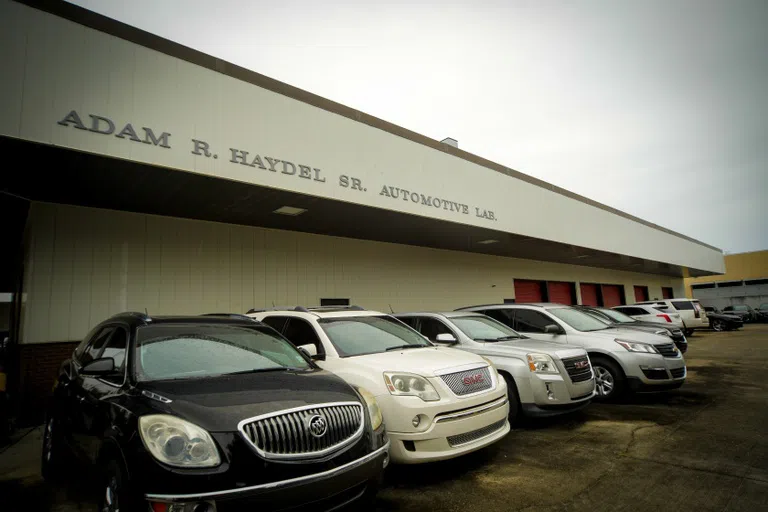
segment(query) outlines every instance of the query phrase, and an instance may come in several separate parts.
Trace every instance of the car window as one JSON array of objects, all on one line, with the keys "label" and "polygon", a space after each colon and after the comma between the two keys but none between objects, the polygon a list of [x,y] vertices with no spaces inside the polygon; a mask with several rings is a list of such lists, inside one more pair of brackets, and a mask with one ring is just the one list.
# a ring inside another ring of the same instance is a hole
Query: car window
[{"label": "car window", "polygon": [[552,308],[547,311],[573,328],[579,331],[586,332],[604,330],[610,328],[605,323],[594,318],[574,308]]},{"label": "car window", "polygon": [[98,358],[101,352],[113,331],[116,329],[112,326],[107,326],[102,329],[94,338],[92,342],[88,345],[80,358],[80,363],[84,365]]},{"label": "car window", "polygon": [[615,322],[611,317],[606,315],[606,314],[599,310],[590,309],[584,308],[579,310],[607,324],[610,324]]},{"label": "car window", "polygon": [[521,338],[520,334],[510,328],[504,324],[489,317],[481,316],[467,316],[465,317],[452,317],[451,320],[455,326],[471,339],[479,341],[501,341],[507,339],[512,339]]},{"label": "car window", "polygon": [[422,317],[421,319],[419,331],[431,341],[437,341],[437,334],[450,334],[455,336],[453,332],[441,321],[437,319],[429,317]]},{"label": "car window", "polygon": [[271,327],[277,331],[277,332],[282,333],[286,322],[288,318],[283,316],[269,316],[262,319],[261,322]]},{"label": "car window", "polygon": [[346,357],[385,352],[390,349],[407,346],[420,347],[433,346],[424,337],[397,320],[386,316],[360,316],[358,317],[349,317],[327,318],[319,321],[320,325],[341,357]]},{"label": "car window", "polygon": [[134,364],[137,381],[201,378],[227,374],[266,371],[280,371],[288,369],[307,369],[312,366],[291,343],[275,334],[273,330],[260,326],[248,326],[217,324],[157,324],[138,327]]},{"label": "car window", "polygon": [[412,328],[416,329],[418,321],[419,321],[419,317],[395,317]]},{"label": "car window", "polygon": [[493,309],[489,310],[480,312],[507,326],[512,328],[514,324],[514,311],[507,309]]},{"label": "car window", "polygon": [[[514,311],[515,315],[515,325],[517,331],[525,333],[545,333],[545,326],[557,323],[541,312],[525,309],[517,309]],[[606,325],[601,323],[604,327]]]},{"label": "car window", "polygon": [[127,348],[128,338],[127,332],[125,329],[118,327],[114,331],[98,358],[113,358],[116,372],[120,376],[110,376],[104,378],[119,385],[124,381],[125,357]]},{"label": "car window", "polygon": [[91,341],[95,339],[96,335],[100,333],[102,328],[96,326],[85,336],[81,342],[77,347],[74,352],[74,356],[77,361],[82,362],[82,357],[87,347]]},{"label": "car window", "polygon": [[[620,323],[633,323],[638,322],[630,316],[624,312],[616,310],[606,309],[598,310],[615,322]],[[642,309],[640,308],[634,308],[637,309]]]},{"label": "car window", "polygon": [[688,301],[676,301],[672,303],[676,310],[693,310],[695,309],[692,303]]},{"label": "car window", "polygon": [[288,324],[285,329],[284,336],[296,346],[307,345],[311,344],[315,346],[318,354],[324,354],[325,352],[315,330],[310,323],[303,319],[292,317],[288,319]]},{"label": "car window", "polygon": [[747,311],[747,307],[743,305],[736,305],[732,307],[734,311]]}]

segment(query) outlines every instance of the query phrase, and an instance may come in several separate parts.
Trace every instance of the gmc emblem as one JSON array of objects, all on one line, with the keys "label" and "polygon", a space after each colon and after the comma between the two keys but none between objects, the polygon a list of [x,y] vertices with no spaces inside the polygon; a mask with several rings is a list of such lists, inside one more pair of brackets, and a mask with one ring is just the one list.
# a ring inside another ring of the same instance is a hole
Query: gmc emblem
[{"label": "gmc emblem", "polygon": [[589,367],[589,365],[588,361],[578,361],[574,363],[574,367],[577,369],[585,369]]},{"label": "gmc emblem", "polygon": [[476,375],[468,376],[463,378],[463,382],[465,386],[469,386],[483,382],[484,382],[484,378],[482,374],[474,374]]}]

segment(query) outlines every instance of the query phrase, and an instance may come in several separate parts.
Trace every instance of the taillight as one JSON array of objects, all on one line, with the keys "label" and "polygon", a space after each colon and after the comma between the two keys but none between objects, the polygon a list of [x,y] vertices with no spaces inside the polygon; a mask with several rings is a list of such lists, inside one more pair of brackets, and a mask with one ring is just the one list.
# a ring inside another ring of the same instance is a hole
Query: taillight
[{"label": "taillight", "polygon": [[671,323],[671,319],[669,315],[665,314],[659,314],[655,316],[659,317],[664,318],[666,321]]}]

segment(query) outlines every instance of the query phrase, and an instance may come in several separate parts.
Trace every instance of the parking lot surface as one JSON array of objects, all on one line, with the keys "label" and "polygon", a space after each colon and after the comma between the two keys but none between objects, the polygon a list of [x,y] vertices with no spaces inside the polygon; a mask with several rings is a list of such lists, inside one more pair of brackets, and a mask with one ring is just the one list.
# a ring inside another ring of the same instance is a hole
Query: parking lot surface
[{"label": "parking lot surface", "polygon": [[[480,452],[446,462],[413,466],[390,466],[375,509],[381,511],[582,511],[660,510],[681,511],[749,511],[768,510],[768,325],[749,325],[740,331],[729,333],[700,332],[689,339],[688,380],[681,389],[663,394],[637,395],[617,404],[595,404],[568,417],[530,422],[512,431],[504,440]],[[39,467],[41,432],[40,428],[19,432],[19,441],[0,452],[0,503],[20,503],[19,509],[65,512],[95,509],[92,499],[85,490],[87,483],[74,476],[68,484],[52,486],[40,480]]]}]

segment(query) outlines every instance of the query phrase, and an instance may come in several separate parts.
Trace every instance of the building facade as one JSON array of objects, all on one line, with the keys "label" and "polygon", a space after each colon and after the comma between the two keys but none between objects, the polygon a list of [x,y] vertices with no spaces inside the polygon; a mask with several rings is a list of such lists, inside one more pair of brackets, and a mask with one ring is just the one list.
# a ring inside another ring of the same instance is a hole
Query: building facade
[{"label": "building facade", "polygon": [[755,308],[768,302],[768,250],[735,254],[729,254],[724,257],[725,265],[725,274],[685,279],[686,293],[688,297],[697,298],[705,305],[723,308],[730,305],[747,304]]},{"label": "building facade", "polygon": [[613,305],[684,294],[684,277],[716,275],[725,271],[721,250],[608,207],[459,149],[456,144],[434,140],[67,3],[0,0],[0,36],[6,56],[5,76],[0,85],[0,143],[5,154],[21,164],[3,173],[0,196],[9,210],[6,236],[13,239],[2,279],[13,299],[9,314],[10,338],[16,348],[18,393],[33,410],[49,387],[58,364],[93,325],[114,313],[135,309],[155,315],[245,311],[254,307],[347,302],[378,310],[451,309],[476,303],[538,301]]}]

